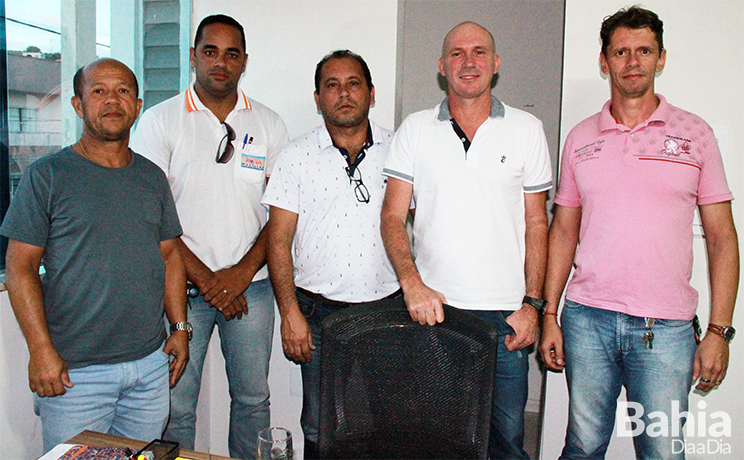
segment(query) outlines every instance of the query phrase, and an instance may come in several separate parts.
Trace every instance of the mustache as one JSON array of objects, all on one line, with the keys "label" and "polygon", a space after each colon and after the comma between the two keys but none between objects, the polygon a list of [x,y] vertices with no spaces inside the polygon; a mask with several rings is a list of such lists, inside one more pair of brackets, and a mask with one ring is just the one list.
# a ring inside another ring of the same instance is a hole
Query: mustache
[{"label": "mustache", "polygon": [[126,115],[125,111],[118,109],[109,109],[101,113],[102,118],[103,117],[114,114],[112,115],[122,116]]}]

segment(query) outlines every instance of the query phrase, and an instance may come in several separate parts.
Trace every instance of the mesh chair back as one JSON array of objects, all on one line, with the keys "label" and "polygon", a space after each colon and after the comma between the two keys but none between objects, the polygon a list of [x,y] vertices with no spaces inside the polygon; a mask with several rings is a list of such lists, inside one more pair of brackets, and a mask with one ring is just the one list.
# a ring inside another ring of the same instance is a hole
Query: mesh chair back
[{"label": "mesh chair back", "polygon": [[319,446],[321,458],[387,459],[486,458],[498,336],[494,327],[477,317],[445,304],[445,321],[435,326],[423,326],[412,321],[401,296],[378,307],[351,307],[326,318],[322,326],[320,421]]}]

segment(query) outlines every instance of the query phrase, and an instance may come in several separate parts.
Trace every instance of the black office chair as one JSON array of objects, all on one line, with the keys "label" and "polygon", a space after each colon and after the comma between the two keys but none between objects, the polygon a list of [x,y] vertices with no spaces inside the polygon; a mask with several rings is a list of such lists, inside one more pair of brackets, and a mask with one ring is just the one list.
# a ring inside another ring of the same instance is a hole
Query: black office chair
[{"label": "black office chair", "polygon": [[375,309],[352,307],[327,317],[322,326],[320,421],[319,446],[321,458],[328,459],[486,459],[487,452],[498,334],[495,328],[479,318],[450,306],[444,306],[445,321],[435,326],[424,326],[412,321],[400,296]]}]

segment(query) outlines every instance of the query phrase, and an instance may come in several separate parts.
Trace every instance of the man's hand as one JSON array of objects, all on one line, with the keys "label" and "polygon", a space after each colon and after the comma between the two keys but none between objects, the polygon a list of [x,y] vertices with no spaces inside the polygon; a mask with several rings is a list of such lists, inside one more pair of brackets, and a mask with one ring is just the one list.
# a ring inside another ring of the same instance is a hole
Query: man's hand
[{"label": "man's hand", "polygon": [[283,352],[288,359],[296,363],[305,363],[311,361],[311,351],[316,349],[313,343],[310,326],[307,321],[298,308],[291,308],[286,314],[282,314],[281,319],[281,332]]},{"label": "man's hand", "polygon": [[52,349],[47,351],[32,353],[30,357],[29,367],[29,388],[40,397],[51,397],[66,394],[66,388],[72,388],[73,386],[68,374],[67,365],[56,350]]},{"label": "man's hand", "polygon": [[417,321],[423,325],[427,324],[431,326],[444,321],[443,303],[446,303],[446,299],[443,294],[430,288],[421,282],[418,286],[404,290],[404,299],[411,317],[413,321]]},{"label": "man's hand", "polygon": [[533,307],[528,305],[524,305],[521,309],[517,310],[506,318],[506,322],[514,329],[515,334],[509,334],[505,337],[504,344],[509,352],[522,349],[536,342],[538,335],[538,311]]},{"label": "man's hand", "polygon": [[547,368],[553,371],[560,372],[565,368],[565,359],[563,349],[563,342],[562,331],[560,327],[557,323],[556,317],[552,315],[544,315],[542,322],[542,329],[539,346],[539,350],[541,354],[543,362]]},{"label": "man's hand", "polygon": [[189,357],[188,336],[188,331],[177,330],[172,333],[165,343],[163,352],[173,357],[169,365],[169,381],[171,388],[175,385],[183,372]]},{"label": "man's hand", "polygon": [[248,313],[248,308],[247,303],[244,296],[240,295],[231,303],[225,308],[219,311],[228,321],[234,318],[241,319],[243,315]]},{"label": "man's hand", "polygon": [[721,337],[712,333],[707,333],[699,345],[695,354],[693,366],[693,374],[692,379],[693,383],[699,379],[696,389],[706,392],[721,384],[727,373],[729,354],[729,344]]},{"label": "man's hand", "polygon": [[[200,287],[204,297],[204,300],[224,314],[227,320],[237,315],[239,319],[248,312],[247,305],[243,295],[245,291],[251,283],[252,277],[248,277],[243,274],[237,266],[234,266],[218,271]],[[241,303],[240,308],[235,302]]]}]

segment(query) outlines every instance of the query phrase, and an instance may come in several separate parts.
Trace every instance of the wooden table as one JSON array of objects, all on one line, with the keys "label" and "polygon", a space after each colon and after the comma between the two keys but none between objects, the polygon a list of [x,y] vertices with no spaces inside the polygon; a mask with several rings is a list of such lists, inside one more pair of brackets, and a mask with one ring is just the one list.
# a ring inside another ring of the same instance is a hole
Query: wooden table
[{"label": "wooden table", "polygon": [[[134,450],[138,450],[145,446],[148,442],[136,440],[87,430],[66,441],[69,444],[75,444],[99,447],[128,447]],[[227,457],[207,454],[181,449],[179,455],[185,459],[194,460],[231,460]]]}]

